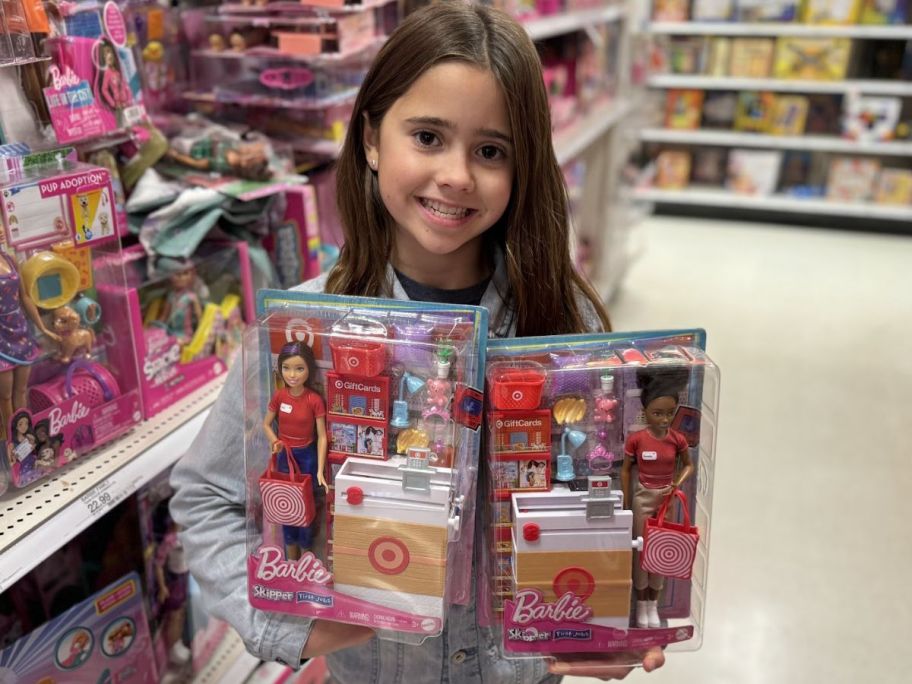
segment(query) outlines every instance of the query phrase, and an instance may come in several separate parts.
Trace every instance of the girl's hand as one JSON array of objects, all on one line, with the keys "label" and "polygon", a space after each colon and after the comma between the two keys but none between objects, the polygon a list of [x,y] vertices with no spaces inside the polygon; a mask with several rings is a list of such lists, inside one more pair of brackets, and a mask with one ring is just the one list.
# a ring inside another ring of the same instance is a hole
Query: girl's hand
[{"label": "girl's hand", "polygon": [[301,658],[312,658],[327,654],[366,642],[375,637],[375,631],[367,627],[325,620],[315,620],[309,637],[301,653]]},{"label": "girl's hand", "polygon": [[549,671],[554,674],[593,677],[605,680],[622,680],[636,668],[622,663],[629,663],[634,659],[642,659],[642,664],[644,671],[651,672],[663,666],[665,661],[664,651],[658,647],[654,647],[645,652],[632,652],[602,655],[590,654],[563,657],[549,663]]}]

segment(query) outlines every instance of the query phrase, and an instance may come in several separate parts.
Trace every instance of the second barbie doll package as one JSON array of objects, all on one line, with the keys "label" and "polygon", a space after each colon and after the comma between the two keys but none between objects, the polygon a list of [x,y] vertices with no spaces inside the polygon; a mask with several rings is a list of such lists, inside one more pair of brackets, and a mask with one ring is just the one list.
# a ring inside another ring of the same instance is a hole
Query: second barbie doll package
[{"label": "second barbie doll package", "polygon": [[502,625],[502,648],[507,657],[634,651],[681,642],[680,649],[699,648],[703,621],[718,393],[718,370],[703,352],[704,334],[700,331],[683,331],[495,340],[488,343],[486,379],[487,476],[484,572],[488,582],[480,613],[486,621]]},{"label": "second barbie doll package", "polygon": [[244,343],[246,477],[248,485],[248,573],[250,601],[256,608],[370,626],[385,638],[414,643],[441,632],[447,606],[468,600],[482,403],[484,345],[487,335],[487,310],[477,307],[407,302],[278,291],[259,292],[258,323],[247,330]]}]

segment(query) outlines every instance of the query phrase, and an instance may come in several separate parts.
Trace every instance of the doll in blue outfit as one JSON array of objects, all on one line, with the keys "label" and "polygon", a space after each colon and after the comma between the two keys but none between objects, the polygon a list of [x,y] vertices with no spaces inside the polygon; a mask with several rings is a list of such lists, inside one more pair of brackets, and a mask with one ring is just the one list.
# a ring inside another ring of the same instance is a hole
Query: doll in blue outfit
[{"label": "doll in blue outfit", "polygon": [[[377,55],[361,86],[337,168],[337,201],[346,241],[331,272],[296,288],[304,291],[482,305],[489,310],[492,335],[501,337],[609,330],[608,316],[593,289],[572,269],[566,189],[552,148],[548,104],[538,55],[526,31],[508,15],[486,6],[444,0],[418,10],[404,20]],[[601,659],[545,661],[541,659],[507,660],[500,657],[494,631],[478,625],[473,591],[468,605],[451,605],[442,635],[415,646],[379,640],[365,627],[255,611],[246,600],[242,379],[236,363],[200,437],[174,469],[172,511],[181,524],[191,569],[201,585],[211,612],[232,622],[254,654],[298,667],[302,659],[327,654],[333,681],[339,684],[448,682],[461,684],[557,682],[562,673],[622,679],[637,661],[650,671],[665,662],[661,650]]]}]

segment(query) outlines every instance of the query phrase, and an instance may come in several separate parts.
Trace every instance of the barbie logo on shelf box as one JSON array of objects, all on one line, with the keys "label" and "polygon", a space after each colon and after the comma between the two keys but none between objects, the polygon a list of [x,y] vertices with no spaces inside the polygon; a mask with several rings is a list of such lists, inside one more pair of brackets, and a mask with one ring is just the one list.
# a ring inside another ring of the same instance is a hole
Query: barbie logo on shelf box
[{"label": "barbie logo on shelf box", "polygon": [[0,653],[0,679],[5,682],[38,683],[65,682],[69,684],[96,684],[100,682],[129,682],[137,684],[153,684],[159,682],[146,613],[144,609],[139,575],[131,573],[18,640]]},{"label": "barbie logo on shelf box", "polygon": [[[494,484],[484,512],[488,523],[498,531],[485,546],[487,599],[480,607],[480,621],[501,626],[503,650],[508,657],[632,651],[678,643],[683,650],[699,648],[703,625],[702,598],[705,594],[707,546],[718,397],[718,370],[703,353],[703,331],[564,336],[491,341],[488,345],[487,392],[497,410],[488,413],[488,463]],[[534,447],[534,454],[516,452]]]},{"label": "barbie logo on shelf box", "polygon": [[[462,514],[474,493],[474,480],[456,474],[475,470],[480,435],[463,416],[475,405],[460,398],[480,381],[487,313],[484,309],[290,292],[261,291],[259,322],[245,334],[244,357],[247,473],[249,477],[248,575],[250,604],[261,609],[371,626],[385,638],[400,639],[395,633],[411,633],[411,640],[440,633],[448,605],[464,594],[471,560],[472,521]],[[403,332],[420,328],[421,342]],[[417,354],[401,354],[404,345]]]}]

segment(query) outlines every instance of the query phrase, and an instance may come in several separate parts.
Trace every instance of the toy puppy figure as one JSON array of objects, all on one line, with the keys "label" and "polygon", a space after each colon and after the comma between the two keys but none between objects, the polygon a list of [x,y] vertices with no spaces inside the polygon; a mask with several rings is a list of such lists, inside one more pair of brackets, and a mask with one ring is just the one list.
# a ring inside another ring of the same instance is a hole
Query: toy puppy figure
[{"label": "toy puppy figure", "polygon": [[[285,344],[278,355],[276,373],[276,387],[263,422],[264,431],[270,441],[272,454],[277,454],[278,472],[289,473],[288,454],[289,450],[301,473],[310,475],[315,499],[327,485],[324,474],[328,448],[326,429],[326,408],[323,398],[313,389],[317,368],[312,349],[302,341]],[[308,527],[282,526],[287,560],[297,560],[303,551],[312,549],[313,543],[313,530],[317,524],[317,518]]]},{"label": "toy puppy figure", "polygon": [[95,341],[94,332],[89,328],[80,327],[80,316],[75,310],[68,306],[63,306],[54,310],[52,316],[52,328],[59,337],[57,360],[63,363],[69,363],[73,357],[79,355],[90,358]]},{"label": "toy puppy figure", "polygon": [[[679,395],[686,387],[689,376],[688,368],[667,365],[658,367],[645,366],[637,370],[637,383],[641,389],[641,399],[647,428],[629,434],[625,443],[621,479],[625,507],[633,511],[633,537],[642,537],[646,520],[655,515],[665,498],[691,476],[694,470],[685,436],[670,426],[678,407]],[[637,559],[634,563],[634,587],[637,592],[636,625],[641,628],[659,628],[661,624],[657,608],[658,593],[663,589],[665,577],[644,571]],[[635,461],[638,471],[637,480],[631,484],[631,470]]]}]

